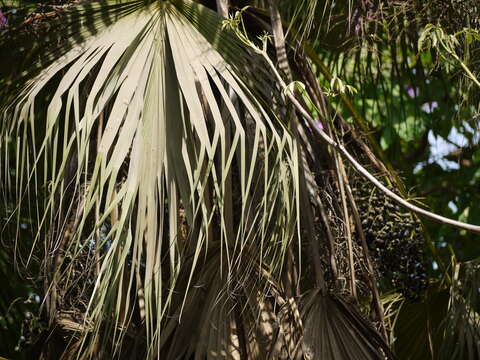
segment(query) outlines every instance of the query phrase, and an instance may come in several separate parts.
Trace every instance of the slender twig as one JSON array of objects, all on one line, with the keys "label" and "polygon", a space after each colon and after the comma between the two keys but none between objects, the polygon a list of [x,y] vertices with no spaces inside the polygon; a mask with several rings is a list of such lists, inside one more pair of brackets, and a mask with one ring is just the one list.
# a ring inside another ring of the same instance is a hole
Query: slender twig
[{"label": "slender twig", "polygon": [[369,251],[364,232],[361,224],[361,220],[358,211],[352,191],[345,173],[344,169],[342,169],[345,180],[345,187],[346,191],[350,204],[355,222],[357,231],[359,235],[368,271],[370,276],[368,277],[370,285],[371,290],[373,294],[375,305],[376,311],[380,321],[381,325],[381,331],[386,341],[388,341],[388,335],[386,330],[385,323],[384,309],[380,299],[378,288],[375,279],[375,274],[374,269],[369,253]]},{"label": "slender twig", "polygon": [[[324,273],[322,267],[320,259],[320,247],[312,233],[314,226],[312,207],[310,206],[309,189],[306,179],[308,175],[309,171],[304,149],[300,146],[299,152],[300,174],[301,192],[301,200],[304,205],[307,226],[311,231],[306,232],[311,248],[312,252],[311,256],[313,261],[317,284],[320,288],[325,289]],[[272,30],[277,59],[279,63],[279,67],[290,81],[293,79],[287,56],[285,40],[285,36],[283,30],[280,13],[275,0],[269,0],[270,16],[272,26]],[[296,138],[299,139],[298,129],[300,128],[298,119],[294,111],[292,114],[292,130]]]},{"label": "slender twig", "polygon": [[338,270],[335,257],[335,241],[331,229],[325,208],[319,196],[316,196],[316,205],[318,206],[322,220],[325,226],[325,230],[329,246],[330,264],[332,271],[333,277],[336,283],[338,276]]},{"label": "slender twig", "polygon": [[[387,175],[387,181],[391,180],[404,198],[407,194],[406,189],[402,181],[393,169],[391,163],[387,161],[381,149],[377,146],[373,146],[375,150],[380,157],[380,161],[367,144],[362,140],[362,136],[358,133],[357,129],[346,122],[342,115],[338,113],[336,118],[340,123],[341,127],[343,127],[349,132],[356,143],[372,163],[383,173]],[[319,87],[318,83],[315,79],[315,76],[308,61],[304,60],[301,67],[301,72],[306,74],[305,79],[308,84],[307,90],[314,94],[310,96],[319,110],[324,103],[324,96]],[[349,109],[356,123],[367,133],[367,142],[377,145],[375,140],[367,129],[361,126],[366,123],[356,111],[348,97],[344,94],[340,94],[345,106]],[[450,279],[443,261],[435,247],[425,226],[424,226],[423,233],[427,244],[434,258],[442,272],[445,273],[446,279]],[[323,64],[308,44],[304,43],[306,50],[310,49],[309,56],[312,61],[328,80],[331,80],[332,76],[328,70]],[[320,104],[318,98],[322,98],[322,104]]]},{"label": "slender twig", "polygon": [[412,211],[422,215],[434,221],[452,226],[479,234],[480,234],[480,226],[462,222],[447,218],[416,206],[410,203],[390,190],[377,179],[367,170],[347,151],[343,145],[339,144],[335,141],[316,125],[314,120],[307,110],[301,106],[299,102],[292,93],[278,71],[266,52],[261,52],[287,95],[287,96],[297,110],[308,122],[314,132],[324,141],[342,154],[358,172],[384,193],[389,197],[394,200],[402,206]]},{"label": "slender twig", "polygon": [[353,243],[351,234],[350,221],[347,202],[345,194],[345,185],[344,178],[341,165],[341,160],[338,153],[333,154],[337,176],[339,190],[341,198],[343,214],[344,222],[345,234],[347,239],[348,253],[349,266],[350,274],[350,282],[351,294],[354,299],[357,300],[356,281],[355,271],[354,266]]},{"label": "slender twig", "polygon": [[[365,120],[358,113],[349,97],[345,94],[341,92],[340,97],[343,104],[350,113],[355,122],[360,128],[362,132],[367,138],[369,145],[374,148],[375,156],[368,146],[364,142],[359,140],[359,136],[355,136],[355,140],[375,166],[393,178],[396,185],[403,193],[405,189],[401,180],[394,171],[393,167],[384,154],[378,143],[372,135]],[[326,66],[323,63],[313,49],[308,43],[304,42],[302,45],[306,54],[314,64],[319,72],[324,76],[327,81],[331,80],[333,76]],[[342,123],[350,128],[349,124],[342,119]],[[354,133],[358,132],[353,128]],[[379,156],[379,160],[375,158]]]},{"label": "slender twig", "polygon": [[[343,168],[343,164],[339,155],[338,152],[334,152],[332,157],[337,179],[338,188],[341,200],[342,207],[341,211],[343,214],[343,224],[345,232],[345,236],[347,241],[348,261],[350,276],[350,289],[352,297],[357,301],[358,301],[356,285],[355,264],[354,258],[353,243],[351,232],[350,217],[349,215],[347,202],[345,194],[345,183],[342,170]],[[326,114],[325,121],[325,127],[331,137],[335,136],[332,130],[333,124],[332,118]]]}]

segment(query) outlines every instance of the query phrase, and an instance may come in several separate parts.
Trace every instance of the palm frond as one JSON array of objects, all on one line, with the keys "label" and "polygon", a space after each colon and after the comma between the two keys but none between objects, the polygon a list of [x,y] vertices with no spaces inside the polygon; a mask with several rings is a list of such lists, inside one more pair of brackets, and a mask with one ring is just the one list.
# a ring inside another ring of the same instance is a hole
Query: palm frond
[{"label": "palm frond", "polygon": [[[54,274],[50,279],[48,306],[51,320],[71,289],[62,287],[72,283],[72,267],[85,249],[93,254],[92,271],[95,281],[87,292],[88,303],[77,305],[88,313],[81,321],[88,333],[82,337],[81,348],[92,356],[104,336],[114,339],[102,347],[103,354],[119,352],[119,346],[132,332],[145,337],[149,357],[160,351],[164,319],[170,312],[187,307],[193,282],[211,248],[220,249],[219,261],[222,265],[219,279],[229,279],[239,267],[251,268],[260,262],[273,274],[280,274],[287,245],[298,233],[297,145],[288,128],[259,103],[260,95],[276,96],[264,72],[257,72],[257,87],[250,87],[243,79],[254,70],[255,58],[234,36],[221,28],[221,17],[191,1],[149,2],[139,0],[86,5],[67,14],[80,41],[51,48],[46,55],[55,58],[47,68],[26,84],[19,95],[2,110],[2,160],[7,167],[11,141],[18,142],[17,181],[11,181],[18,203],[25,201],[26,194],[41,194],[41,184],[48,184],[47,197],[37,208],[36,218],[40,226],[35,245],[46,247],[47,266],[53,266]],[[179,307],[170,307],[180,273],[186,277]],[[235,198],[226,190],[224,178],[229,174],[236,177]],[[38,107],[46,90],[56,89],[47,109]],[[232,102],[229,92],[236,94],[238,105]],[[231,127],[231,138],[227,139],[226,126]],[[235,214],[225,210],[235,205]],[[244,257],[246,251],[254,256]]]},{"label": "palm frond", "polygon": [[477,359],[479,352],[479,316],[478,311],[479,299],[478,290],[479,280],[478,259],[463,263],[458,263],[454,256],[452,259],[450,279],[431,283],[423,301],[416,303],[410,303],[399,294],[393,294],[385,297],[389,315],[392,319],[393,337],[392,341],[397,355],[401,358],[422,359],[427,358],[450,359]]},{"label": "palm frond", "polygon": [[374,359],[395,358],[376,331],[352,306],[337,296],[330,294],[323,294],[317,291],[313,291],[305,298],[302,309],[302,317],[305,323],[304,346],[304,353],[307,359]]},{"label": "palm frond", "polygon": [[478,259],[464,263],[458,263],[454,257],[452,260],[452,283],[450,287],[450,296],[448,306],[447,313],[442,324],[443,328],[443,341],[440,348],[439,354],[439,358],[444,359],[466,359],[473,360],[480,356],[480,320],[479,309],[480,299],[479,292],[480,278],[479,263]]}]

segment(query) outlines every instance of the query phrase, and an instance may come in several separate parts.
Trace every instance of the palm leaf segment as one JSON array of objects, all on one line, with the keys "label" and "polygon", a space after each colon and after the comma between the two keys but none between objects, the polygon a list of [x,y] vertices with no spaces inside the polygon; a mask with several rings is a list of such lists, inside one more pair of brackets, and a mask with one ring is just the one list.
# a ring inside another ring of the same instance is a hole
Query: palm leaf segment
[{"label": "palm leaf segment", "polygon": [[[254,69],[252,56],[233,35],[221,30],[221,21],[214,13],[188,1],[126,1],[89,5],[75,9],[67,19],[76,24],[80,42],[70,47],[51,47],[47,55],[56,60],[40,75],[29,82],[17,99],[2,111],[3,162],[9,162],[9,142],[17,140],[19,173],[14,182],[5,173],[4,183],[11,183],[20,202],[29,194],[41,192],[40,183],[50,184],[48,195],[36,215],[41,230],[56,226],[57,232],[39,230],[36,241],[46,241],[47,255],[58,259],[75,258],[86,245],[96,251],[98,272],[84,325],[92,335],[88,344],[95,344],[99,332],[113,334],[113,343],[120,341],[118,329],[129,329],[135,303],[141,304],[140,316],[145,325],[144,336],[152,354],[160,349],[161,329],[166,313],[180,317],[182,308],[190,303],[185,299],[196,278],[194,274],[207,259],[206,250],[212,248],[223,272],[217,276],[227,285],[251,272],[276,274],[280,271],[286,246],[297,233],[298,184],[296,143],[287,128],[254,99],[272,95],[262,72],[256,73],[257,88],[250,87],[240,78],[238,69]],[[68,263],[56,269],[51,288],[62,287],[62,294],[68,294],[68,287],[73,281]],[[44,89],[56,89],[46,111],[37,105]],[[180,296],[173,293],[180,275],[188,285]],[[70,221],[73,225],[73,238],[66,243],[64,233]],[[52,313],[60,301],[57,296],[49,306]],[[233,176],[235,181],[229,188],[227,179]],[[233,203],[232,191],[240,201]]]}]

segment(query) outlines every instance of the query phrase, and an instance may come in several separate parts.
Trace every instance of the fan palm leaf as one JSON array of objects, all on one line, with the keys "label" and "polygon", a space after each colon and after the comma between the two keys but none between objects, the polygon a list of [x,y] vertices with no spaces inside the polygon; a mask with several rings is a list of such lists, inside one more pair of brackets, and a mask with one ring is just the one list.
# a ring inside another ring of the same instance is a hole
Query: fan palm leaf
[{"label": "fan palm leaf", "polygon": [[[8,167],[12,142],[19,148],[16,179],[12,180],[9,173],[2,174],[3,182],[12,184],[18,202],[26,201],[24,196],[42,193],[41,184],[49,184],[45,200],[39,199],[36,216],[39,228],[34,249],[42,242],[54,273],[49,280],[47,303],[52,324],[73,280],[73,265],[87,247],[95,254],[95,282],[91,287],[81,327],[84,331],[80,346],[92,357],[105,334],[113,341],[102,346],[102,354],[118,351],[126,333],[136,331],[133,322],[142,327],[149,358],[160,352],[164,318],[168,314],[180,273],[186,273],[179,307],[172,310],[182,312],[197,271],[201,271],[208,248],[219,248],[220,279],[230,279],[235,269],[256,267],[259,262],[276,275],[281,271],[285,251],[292,238],[298,235],[297,145],[288,128],[259,102],[266,96],[275,97],[274,88],[268,85],[268,75],[258,70],[256,86],[250,86],[244,80],[257,61],[233,34],[221,29],[221,19],[213,12],[190,1],[148,2],[138,0],[84,5],[66,13],[64,21],[75,25],[76,43],[53,46],[45,53],[51,64],[23,87],[18,96],[2,110],[2,159]],[[239,178],[235,189],[236,203],[225,185],[225,177],[233,174]],[[38,107],[44,92],[56,89],[46,109]],[[232,91],[238,100],[235,104],[231,99]],[[235,204],[235,213],[228,211]],[[226,127],[232,132],[228,139]]]},{"label": "fan palm leaf", "polygon": [[304,353],[307,359],[381,359],[393,357],[383,340],[365,319],[342,299],[332,294],[323,294],[313,290],[306,298],[303,304],[303,317],[305,318]]}]

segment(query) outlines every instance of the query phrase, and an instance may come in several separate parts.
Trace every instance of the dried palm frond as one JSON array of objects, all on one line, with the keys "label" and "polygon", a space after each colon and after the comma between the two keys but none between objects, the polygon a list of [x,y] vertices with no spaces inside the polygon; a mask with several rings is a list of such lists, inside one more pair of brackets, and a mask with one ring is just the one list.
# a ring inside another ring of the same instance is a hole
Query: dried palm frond
[{"label": "dried palm frond", "polygon": [[[15,181],[4,173],[1,180],[13,185],[18,203],[25,201],[24,195],[41,193],[40,184],[49,184],[48,195],[37,207],[36,219],[40,226],[34,247],[41,243],[47,249],[46,268],[51,270],[48,289],[48,308],[52,322],[69,292],[61,286],[71,286],[75,263],[79,263],[86,248],[96,257],[97,271],[91,295],[87,299],[84,322],[91,331],[82,338],[81,350],[91,355],[99,351],[97,346],[105,335],[113,339],[102,347],[101,354],[117,353],[126,333],[141,325],[146,339],[148,357],[159,351],[164,318],[168,314],[180,272],[186,274],[183,298],[186,302],[201,258],[212,248],[218,250],[224,278],[229,278],[240,263],[249,268],[260,262],[274,274],[280,274],[287,245],[299,233],[296,142],[285,125],[260,103],[267,96],[274,97],[276,92],[268,83],[268,74],[257,66],[260,60],[232,34],[221,28],[221,18],[211,11],[190,1],[148,2],[139,0],[88,4],[65,13],[66,21],[77,26],[67,28],[76,35],[78,42],[54,46],[45,53],[52,64],[27,83],[18,96],[2,109],[2,161],[8,166],[11,141],[18,141],[18,172]],[[54,88],[55,92],[46,109],[38,106],[44,93]],[[233,173],[238,176],[233,192],[226,188],[224,179]],[[254,87],[243,81],[256,71]],[[181,236],[180,229],[185,221],[188,225],[188,236]],[[233,104],[229,92],[236,94],[238,105]],[[239,208],[232,212],[234,195]],[[256,256],[244,258],[246,250]],[[99,235],[103,226],[106,233]]]}]

